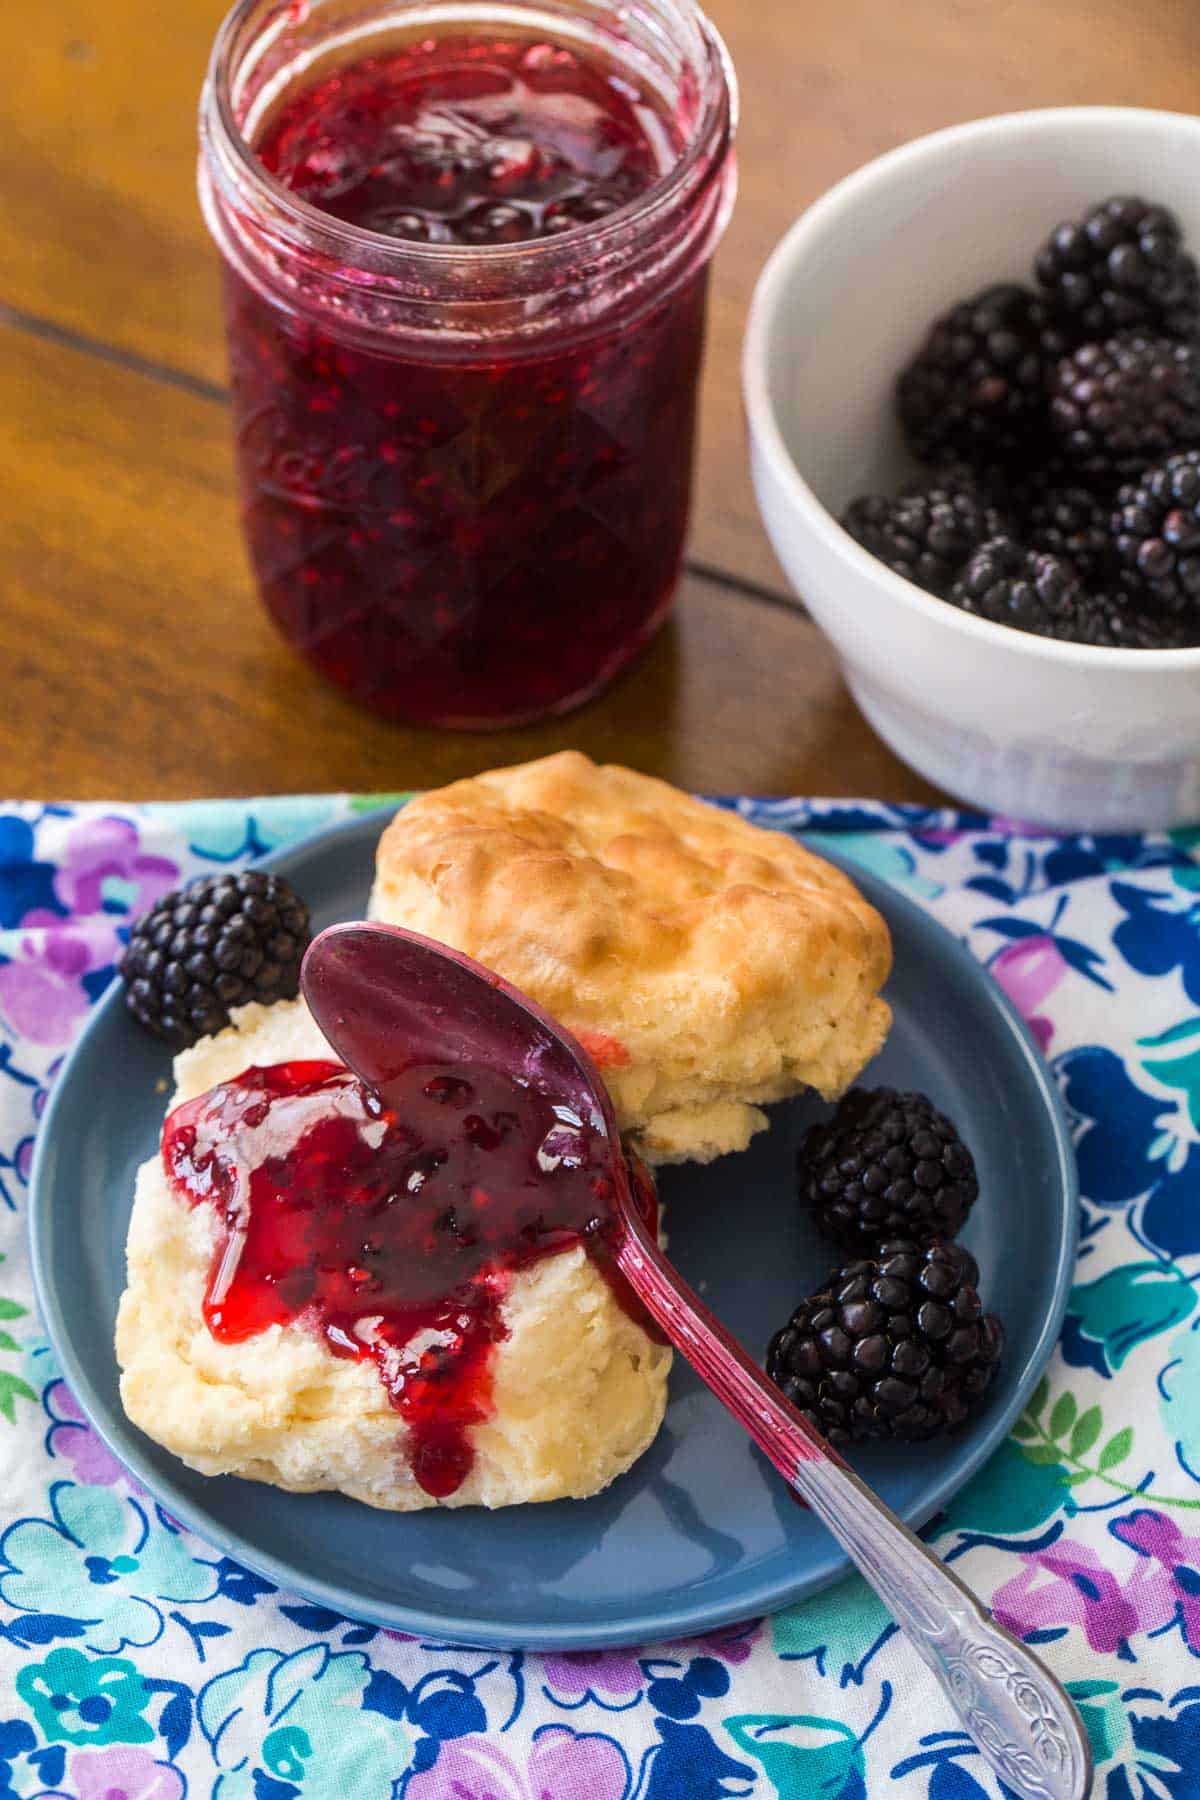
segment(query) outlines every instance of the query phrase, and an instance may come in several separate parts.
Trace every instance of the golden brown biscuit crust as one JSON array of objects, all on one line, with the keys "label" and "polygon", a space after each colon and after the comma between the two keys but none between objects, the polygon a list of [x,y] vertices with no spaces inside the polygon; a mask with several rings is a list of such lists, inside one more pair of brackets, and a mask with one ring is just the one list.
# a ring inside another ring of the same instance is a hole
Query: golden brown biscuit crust
[{"label": "golden brown biscuit crust", "polygon": [[743,1144],[763,1120],[756,1107],[811,1085],[830,1098],[845,1089],[883,1042],[891,1017],[878,992],[891,967],[887,926],[848,877],[788,838],[685,795],[665,782],[566,752],[453,784],[412,801],[389,826],[380,845],[372,912],[464,950],[526,991],[581,1038],[602,1068],[624,1127],[653,1161],[707,1158]]}]

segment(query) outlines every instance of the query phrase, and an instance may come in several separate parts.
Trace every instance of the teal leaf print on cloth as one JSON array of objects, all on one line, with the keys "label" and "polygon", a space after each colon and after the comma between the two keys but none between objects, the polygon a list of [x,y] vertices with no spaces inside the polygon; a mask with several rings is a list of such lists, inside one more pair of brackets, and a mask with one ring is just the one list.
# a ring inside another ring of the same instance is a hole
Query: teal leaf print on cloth
[{"label": "teal leaf print on cloth", "polygon": [[917,872],[917,862],[912,852],[903,846],[889,841],[875,832],[843,832],[835,836],[825,836],[819,832],[809,832],[805,842],[819,854],[823,847],[827,847],[920,898],[934,898],[942,891],[939,883]]},{"label": "teal leaf print on cloth", "polygon": [[175,1607],[210,1600],[217,1588],[217,1572],[211,1564],[194,1559],[181,1536],[153,1520],[145,1504],[105,1487],[76,1486],[62,1481],[50,1490],[51,1519],[25,1519],[10,1527],[0,1540],[0,1596],[10,1607],[60,1617],[68,1624],[64,1635],[78,1637],[86,1649],[104,1654],[154,1644],[164,1632],[164,1613]]},{"label": "teal leaf print on cloth", "polygon": [[1200,1135],[1200,1018],[1194,1018],[1174,1026],[1159,1034],[1139,1039],[1139,1046],[1168,1054],[1141,1058],[1143,1068],[1163,1086],[1181,1091],[1185,1098],[1188,1118],[1194,1131]]},{"label": "teal leaf print on cloth", "polygon": [[381,792],[350,797],[348,804],[351,815],[357,815],[388,810],[397,810],[413,797],[412,790],[391,792]]},{"label": "teal leaf print on cloth", "polygon": [[1161,1371],[1158,1381],[1160,1413],[1164,1429],[1173,1441],[1179,1466],[1200,1484],[1200,1319],[1171,1341],[1170,1360]]},{"label": "teal leaf print on cloth", "polygon": [[818,1674],[843,1686],[861,1684],[866,1666],[883,1641],[896,1629],[886,1608],[862,1578],[854,1574],[797,1606],[783,1609],[770,1620],[774,1652],[782,1658],[812,1661]]},{"label": "teal leaf print on cloth", "polygon": [[[875,1595],[855,1576],[765,1621],[732,1625],[690,1641],[549,1656],[456,1648],[361,1624],[259,1578],[175,1525],[123,1474],[56,1369],[36,1313],[22,1218],[34,1140],[65,1053],[111,975],[130,919],[166,889],[406,796],[297,796],[161,807],[0,804],[0,1658],[0,1800],[554,1800],[1003,1800],[1003,1792]],[[1011,1437],[924,1531],[937,1550],[1073,1686],[1097,1755],[1096,1800],[1200,1800],[1200,986],[1200,831],[1064,837],[974,815],[842,801],[740,800],[740,815],[851,857],[906,891],[984,963],[1030,1024],[1067,1104],[1081,1171],[1082,1245],[1064,1337]]]},{"label": "teal leaf print on cloth", "polygon": [[1089,1739],[1097,1767],[1114,1760],[1130,1737],[1129,1725],[1121,1699],[1121,1685],[1114,1680],[1079,1680],[1068,1683],[1068,1689],[1077,1706]]},{"label": "teal leaf print on cloth", "polygon": [[168,820],[183,838],[191,855],[209,862],[231,863],[262,855],[300,837],[306,836],[332,822],[343,810],[336,796],[281,796],[254,801],[245,812],[220,801],[201,801],[147,808],[149,814]]},{"label": "teal leaf print on cloth", "polygon": [[403,1723],[361,1707],[371,1680],[371,1665],[362,1651],[332,1653],[325,1645],[311,1645],[290,1655],[269,1647],[253,1651],[239,1667],[210,1681],[200,1694],[198,1716],[219,1774],[212,1792],[216,1800],[390,1800],[412,1757],[412,1738]]},{"label": "teal leaf print on cloth", "polygon": [[[1056,1458],[1031,1460],[1015,1442],[1007,1441],[951,1502],[939,1525],[939,1532],[979,1536],[987,1540],[1023,1539],[1036,1533],[1058,1513],[1070,1489],[1066,1471]],[[1023,1437],[1037,1428],[1028,1420],[1018,1422],[1018,1433]]]},{"label": "teal leaf print on cloth", "polygon": [[133,1663],[124,1658],[92,1657],[71,1646],[53,1649],[42,1663],[27,1664],[16,1676],[16,1692],[33,1713],[43,1736],[49,1741],[75,1744],[147,1743],[155,1737],[155,1730],[144,1715],[152,1694]]},{"label": "teal leaf print on cloth", "polygon": [[739,1749],[759,1761],[779,1800],[863,1800],[866,1793],[863,1750],[852,1728],[836,1719],[810,1715],[744,1714],[725,1719],[725,1728]]},{"label": "teal leaf print on cloth", "polygon": [[1082,1340],[1098,1348],[1100,1372],[1116,1373],[1142,1342],[1171,1330],[1193,1312],[1197,1304],[1196,1290],[1180,1270],[1170,1263],[1141,1261],[1115,1269],[1096,1281],[1072,1288],[1068,1310]]}]

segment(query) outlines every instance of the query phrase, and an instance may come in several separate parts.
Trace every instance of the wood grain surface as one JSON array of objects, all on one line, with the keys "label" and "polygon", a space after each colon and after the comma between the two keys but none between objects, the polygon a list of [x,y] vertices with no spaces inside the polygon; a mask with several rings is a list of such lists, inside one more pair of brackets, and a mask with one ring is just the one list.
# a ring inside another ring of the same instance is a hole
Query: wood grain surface
[{"label": "wood grain surface", "polygon": [[791,605],[758,521],[745,469],[737,361],[752,282],[778,235],[816,193],[869,156],[922,131],[985,112],[1054,102],[1121,102],[1188,109],[1196,104],[1200,9],[1188,0],[1146,8],[1137,0],[871,0],[714,0],[710,8],[732,48],[742,87],[741,200],[716,270],[691,566],[676,625],[616,690],[571,719],[522,732],[465,737],[397,730],[368,719],[319,684],[275,638],[258,610],[237,539],[223,397],[223,353],[213,259],[194,196],[196,101],[220,0],[40,0],[6,38],[0,226],[7,249],[0,278],[0,513],[4,546],[0,641],[5,660],[4,785],[11,794],[148,796],[424,784],[572,742],[697,787],[930,798],[930,791],[879,744],[847,698],[824,640]]}]

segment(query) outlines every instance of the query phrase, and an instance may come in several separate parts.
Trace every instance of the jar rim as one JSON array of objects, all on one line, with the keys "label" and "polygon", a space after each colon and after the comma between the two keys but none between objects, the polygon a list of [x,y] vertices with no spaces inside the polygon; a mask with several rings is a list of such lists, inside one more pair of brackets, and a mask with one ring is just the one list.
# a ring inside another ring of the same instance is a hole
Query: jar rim
[{"label": "jar rim", "polygon": [[[599,221],[586,221],[561,234],[514,244],[460,245],[400,239],[336,218],[296,193],[267,168],[244,133],[234,113],[232,90],[239,33],[262,0],[237,0],[222,20],[211,52],[200,108],[202,138],[211,143],[214,124],[219,127],[220,147],[235,157],[238,175],[248,183],[249,191],[269,200],[276,221],[350,266],[369,267],[379,275],[420,273],[429,278],[446,275],[467,262],[474,268],[537,274],[565,257],[603,257],[627,240],[632,227],[639,237],[652,235],[684,197],[703,184],[706,157],[717,174],[737,131],[739,99],[735,70],[722,36],[696,0],[673,0],[693,15],[707,64],[699,115],[680,154],[653,185]],[[513,0],[500,0],[497,11],[508,12]]]}]

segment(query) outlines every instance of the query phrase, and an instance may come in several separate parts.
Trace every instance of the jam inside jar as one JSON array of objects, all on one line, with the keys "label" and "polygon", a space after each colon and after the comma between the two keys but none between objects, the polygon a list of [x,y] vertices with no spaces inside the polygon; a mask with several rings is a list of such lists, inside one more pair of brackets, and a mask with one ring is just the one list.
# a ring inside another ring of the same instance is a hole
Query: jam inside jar
[{"label": "jam inside jar", "polygon": [[202,108],[201,196],[224,257],[236,445],[245,531],[263,600],[283,633],[321,672],[378,713],[420,724],[483,728],[528,721],[579,704],[608,682],[663,622],[677,582],[687,521],[708,261],[732,204],[733,81],[719,41],[689,0],[639,0],[618,14],[580,0],[504,10],[504,26],[456,21],[453,7],[378,6],[377,31],[338,32],[351,14],[344,0],[287,6],[244,0],[222,27]]}]

